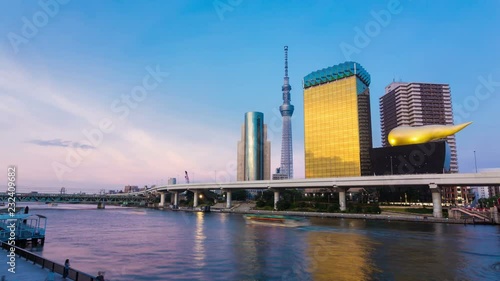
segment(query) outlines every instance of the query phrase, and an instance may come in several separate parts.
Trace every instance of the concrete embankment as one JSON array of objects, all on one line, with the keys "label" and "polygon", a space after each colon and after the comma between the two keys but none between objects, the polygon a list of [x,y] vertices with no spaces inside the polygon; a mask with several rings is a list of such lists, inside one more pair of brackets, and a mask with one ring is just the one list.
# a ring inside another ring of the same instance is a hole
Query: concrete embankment
[{"label": "concrete embankment", "polygon": [[376,220],[397,221],[424,222],[443,223],[464,223],[464,220],[453,220],[445,218],[439,218],[429,217],[418,215],[377,214],[359,214],[337,213],[308,212],[284,211],[272,211],[254,210],[250,210],[245,212],[228,210],[229,211],[224,210],[223,212],[238,213],[261,214],[291,215],[294,216],[315,217],[332,218],[366,219]]},{"label": "concrete embankment", "polygon": [[[230,213],[249,214],[262,214],[285,215],[309,217],[335,218],[358,219],[382,220],[389,221],[405,221],[410,222],[433,223],[442,223],[465,224],[491,224],[491,223],[468,219],[460,219],[436,218],[420,214],[402,214],[394,212],[384,212],[381,214],[362,214],[340,213],[307,212],[289,211],[276,211],[254,210],[224,209],[212,209],[212,212]],[[177,211],[187,211],[192,212],[194,211],[199,211],[195,209],[180,209]]]}]

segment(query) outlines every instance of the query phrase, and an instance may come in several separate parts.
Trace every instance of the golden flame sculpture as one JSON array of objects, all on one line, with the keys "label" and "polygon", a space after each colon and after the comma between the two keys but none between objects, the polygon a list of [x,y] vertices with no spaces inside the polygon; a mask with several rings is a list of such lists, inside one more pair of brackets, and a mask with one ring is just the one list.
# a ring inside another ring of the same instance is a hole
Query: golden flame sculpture
[{"label": "golden flame sculpture", "polygon": [[393,146],[397,146],[415,144],[420,144],[425,143],[436,140],[441,139],[454,134],[461,130],[473,122],[468,122],[463,124],[455,125],[429,125],[416,127],[404,126],[396,127],[389,133],[388,138],[389,143]]}]

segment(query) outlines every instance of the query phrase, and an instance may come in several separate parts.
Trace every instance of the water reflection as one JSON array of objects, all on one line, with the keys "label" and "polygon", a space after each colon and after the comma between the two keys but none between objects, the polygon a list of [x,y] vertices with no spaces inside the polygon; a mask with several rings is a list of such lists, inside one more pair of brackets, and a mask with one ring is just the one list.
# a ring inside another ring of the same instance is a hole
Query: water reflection
[{"label": "water reflection", "polygon": [[301,230],[284,228],[279,226],[253,225],[246,225],[241,230],[239,235],[235,238],[239,240],[239,245],[235,245],[235,256],[237,259],[237,265],[238,277],[234,280],[310,280],[308,271],[300,269],[306,268],[304,257],[306,244],[303,239]]},{"label": "water reflection", "polygon": [[314,280],[320,281],[325,280],[351,280],[355,281],[362,280],[370,280],[377,270],[370,260],[370,255],[374,247],[374,242],[363,235],[352,233],[320,232],[309,232],[307,236],[308,247],[307,252],[309,263],[309,268]]},{"label": "water reflection", "polygon": [[265,241],[257,239],[255,229],[251,227],[247,227],[243,226],[239,233],[231,237],[236,241],[233,241],[233,246],[234,256],[237,260],[237,268],[241,275],[245,278],[249,278],[253,276],[254,272],[260,272],[262,269],[262,261],[259,257],[266,253],[261,253],[262,249],[260,244],[265,243]]},{"label": "water reflection", "polygon": [[304,228],[289,228],[268,226],[246,225],[241,215],[231,214],[168,212],[148,210],[146,216],[132,209],[80,210],[60,210],[50,209],[37,212],[49,217],[46,242],[42,254],[49,258],[62,263],[69,257],[73,266],[85,272],[95,273],[99,270],[106,270],[106,280],[134,281],[141,280],[276,280],[296,281],[303,280],[452,280],[500,280],[500,228],[488,226],[473,226],[336,219],[311,219],[312,226]]},{"label": "water reflection", "polygon": [[197,267],[203,267],[206,265],[205,261],[206,257],[205,252],[205,242],[206,238],[204,230],[204,218],[205,214],[202,212],[197,212],[196,215],[196,226],[194,240],[194,248],[193,250],[195,263]]},{"label": "water reflection", "polygon": [[396,223],[390,225],[385,229],[378,231],[376,240],[380,241],[380,245],[376,248],[373,258],[381,268],[383,272],[383,276],[387,276],[394,280],[406,280],[410,281],[425,280],[460,280],[456,274],[456,270],[457,266],[466,266],[460,256],[456,254],[457,250],[460,246],[447,229],[447,225],[437,224],[422,225],[419,227]]},{"label": "water reflection", "polygon": [[226,222],[228,218],[229,214],[225,213],[221,213],[220,215],[219,213],[219,219],[221,224],[224,225],[225,225]]}]

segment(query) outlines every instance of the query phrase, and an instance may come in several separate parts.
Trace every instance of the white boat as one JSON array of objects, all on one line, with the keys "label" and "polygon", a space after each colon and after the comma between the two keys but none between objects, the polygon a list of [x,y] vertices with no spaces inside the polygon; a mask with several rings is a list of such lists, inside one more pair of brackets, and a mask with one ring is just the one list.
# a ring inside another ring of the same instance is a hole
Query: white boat
[{"label": "white boat", "polygon": [[298,217],[278,215],[251,214],[247,214],[243,216],[245,217],[247,223],[252,224],[257,224],[268,225],[288,227],[294,227],[307,226],[311,224],[308,219]]}]

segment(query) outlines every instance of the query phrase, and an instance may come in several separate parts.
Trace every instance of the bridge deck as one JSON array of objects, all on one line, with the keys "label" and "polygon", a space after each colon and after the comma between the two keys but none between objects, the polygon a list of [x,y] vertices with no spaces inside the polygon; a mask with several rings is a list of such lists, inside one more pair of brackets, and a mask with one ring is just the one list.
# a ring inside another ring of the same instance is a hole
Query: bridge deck
[{"label": "bridge deck", "polygon": [[[107,195],[109,194],[59,194],[37,193],[20,193],[15,196],[17,202],[34,202],[57,203],[89,203],[110,202],[120,204],[124,202],[142,203],[153,203],[158,201],[157,197],[153,196],[145,196],[125,194]],[[8,202],[10,195],[6,193],[0,193],[0,202]]]}]

